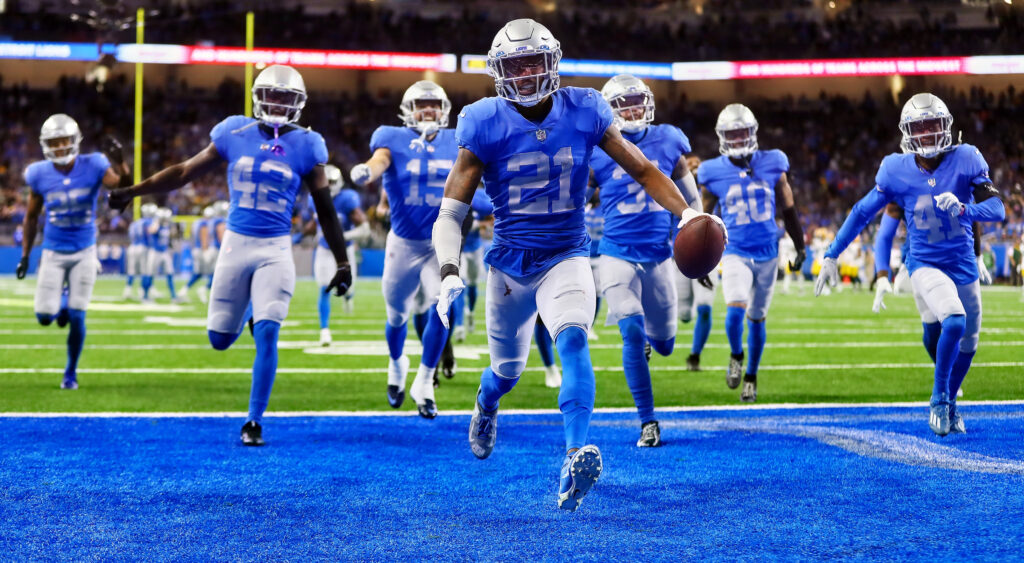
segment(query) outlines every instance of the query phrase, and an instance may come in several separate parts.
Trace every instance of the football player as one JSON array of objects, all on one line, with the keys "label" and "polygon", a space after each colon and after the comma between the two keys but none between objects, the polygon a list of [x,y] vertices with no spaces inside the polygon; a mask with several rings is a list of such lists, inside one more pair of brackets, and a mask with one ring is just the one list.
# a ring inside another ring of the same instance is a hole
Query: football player
[{"label": "football player", "polygon": [[[605,218],[602,211],[600,199],[595,188],[588,200],[584,213],[584,221],[587,233],[591,240],[590,253],[590,263],[595,289],[600,289],[600,271],[601,255],[600,246],[604,233],[604,224]],[[594,326],[598,317],[602,301],[601,294],[597,293],[595,297],[595,304],[593,318],[588,331],[588,340],[597,341],[599,336]]]},{"label": "football player", "polygon": [[[171,246],[172,225],[173,213],[169,208],[164,207],[158,209],[154,217],[147,227],[147,232],[150,243],[147,262],[147,273],[151,279],[163,272],[166,278],[169,292],[172,303],[178,302],[174,282],[174,271],[173,256]],[[151,302],[149,295],[150,286],[146,285],[144,289],[144,302]]]},{"label": "football player", "polygon": [[[203,211],[202,217],[194,222],[191,227],[193,273],[183,292],[183,296],[187,296],[187,292],[205,276],[211,276],[215,258],[213,239],[213,223],[215,219],[216,211],[212,205],[208,205]],[[196,291],[200,302],[207,303],[206,288],[205,284],[200,284]]]},{"label": "football player", "polygon": [[295,273],[290,235],[292,211],[302,181],[309,189],[338,268],[327,289],[343,294],[352,283],[343,233],[332,204],[324,168],[328,153],[323,139],[317,132],[296,125],[307,98],[303,78],[294,68],[284,65],[272,65],[263,70],[253,82],[252,93],[255,119],[238,115],[229,117],[211,129],[211,144],[188,160],[165,169],[137,185],[111,194],[111,206],[119,209],[138,196],[174,190],[227,162],[230,210],[210,296],[207,327],[210,343],[216,350],[225,350],[238,338],[246,321],[246,309],[252,307],[251,327],[256,346],[248,417],[240,432],[243,445],[262,446],[262,418],[268,404],[277,367],[277,340],[294,290]]},{"label": "football player", "polygon": [[[716,126],[721,156],[701,163],[696,176],[704,192],[704,209],[711,209],[720,204],[721,214],[731,235],[722,258],[722,288],[727,307],[725,328],[732,352],[726,376],[727,387],[735,390],[743,379],[740,399],[744,402],[755,402],[757,394],[757,373],[766,340],[766,318],[777,276],[778,245],[776,214],[780,210],[787,231],[795,245],[797,257],[789,266],[792,271],[799,270],[806,256],[803,231],[797,216],[792,191],[787,179],[788,157],[780,150],[759,150],[757,139],[758,123],[750,109],[741,104],[730,104],[719,113]],[[743,345],[744,315],[748,331],[749,357],[745,374],[743,370],[744,353]]]},{"label": "football player", "polygon": [[[673,352],[677,325],[677,291],[674,271],[679,272],[672,259],[672,233],[675,222],[671,214],[662,207],[614,160],[601,147],[595,147],[590,161],[594,180],[599,189],[601,212],[604,218],[603,233],[599,248],[601,257],[598,271],[599,289],[608,303],[607,325],[617,324],[623,341],[622,358],[624,373],[641,421],[641,432],[637,447],[656,447],[661,445],[659,424],[655,417],[653,389],[645,350],[648,345],[664,357]],[[690,150],[689,140],[681,130],[669,124],[653,125],[655,106],[653,93],[643,81],[630,74],[613,76],[603,87],[601,93],[612,109],[616,126],[624,138],[635,145],[665,175],[672,178],[681,193],[688,193],[696,200],[696,184],[686,164],[686,155]]]},{"label": "football player", "polygon": [[[388,370],[387,400],[393,408],[399,408],[404,400],[409,360],[403,351],[414,298],[421,284],[431,307],[439,289],[438,273],[430,231],[441,203],[445,180],[457,154],[454,130],[447,128],[451,104],[444,90],[434,82],[423,80],[413,84],[404,93],[400,108],[404,126],[381,126],[373,134],[369,145],[374,155],[366,162],[357,165],[349,172],[353,182],[361,186],[382,177],[390,212],[391,231],[387,235],[382,286],[387,312],[385,335],[390,354]],[[433,381],[449,331],[430,307],[423,335],[423,352],[419,369],[409,391],[421,416],[430,419],[437,416]]]},{"label": "football player", "polygon": [[559,44],[546,27],[528,18],[507,23],[496,36],[488,53],[488,67],[494,79],[498,96],[483,99],[463,108],[457,125],[458,157],[445,185],[445,196],[433,233],[442,278],[437,310],[447,325],[447,310],[464,287],[459,275],[460,228],[481,178],[495,208],[494,242],[484,258],[489,265],[486,321],[491,364],[482,374],[469,431],[470,448],[479,459],[488,458],[495,444],[497,411],[501,397],[515,386],[526,364],[536,316],[540,314],[554,339],[564,369],[559,404],[564,420],[566,448],[559,485],[558,506],[565,510],[575,510],[601,474],[602,462],[599,448],[586,442],[595,393],[595,383],[586,334],[593,320],[595,290],[589,262],[590,242],[583,222],[591,154],[597,145],[652,194],[660,205],[687,221],[699,215],[687,207],[673,182],[618,132],[611,109],[596,90],[559,87],[558,63],[562,55]]},{"label": "football player", "polygon": [[41,258],[39,263],[34,308],[39,323],[46,327],[56,320],[59,328],[70,324],[67,341],[67,361],[61,384],[62,389],[77,389],[77,367],[86,335],[85,317],[96,279],[96,204],[101,186],[111,189],[117,188],[130,174],[124,160],[120,143],[112,139],[104,140],[102,147],[107,154],[100,152],[80,154],[82,134],[76,120],[65,114],[54,114],[46,119],[41,128],[39,140],[45,160],[32,163],[25,169],[24,178],[30,192],[26,213],[23,222],[22,256],[16,268],[16,278],[23,279],[28,272],[30,254],[36,237],[39,215],[45,211],[45,222]]},{"label": "football player", "polygon": [[[147,228],[150,221],[155,215],[158,207],[155,203],[148,203],[141,206],[141,219],[130,222],[128,233],[130,244],[126,252],[126,285],[122,297],[126,300],[131,298],[131,291],[135,276],[145,277],[148,271],[149,239],[147,233]],[[143,299],[143,280],[140,279],[139,299]]]},{"label": "football player", "polygon": [[944,102],[932,94],[922,93],[910,98],[902,109],[899,126],[902,135],[901,152],[884,157],[876,177],[876,186],[856,204],[826,252],[815,286],[817,296],[827,284],[834,286],[838,283],[837,257],[880,210],[890,203],[897,203],[907,218],[907,229],[910,242],[905,262],[918,302],[925,307],[940,325],[935,352],[934,384],[930,401],[929,426],[939,436],[965,432],[964,420],[957,409],[956,394],[968,371],[979,341],[981,310],[978,264],[973,253],[972,222],[1001,221],[1005,216],[1004,206],[989,176],[989,167],[978,149],[970,144],[953,145],[951,129],[953,118]]}]

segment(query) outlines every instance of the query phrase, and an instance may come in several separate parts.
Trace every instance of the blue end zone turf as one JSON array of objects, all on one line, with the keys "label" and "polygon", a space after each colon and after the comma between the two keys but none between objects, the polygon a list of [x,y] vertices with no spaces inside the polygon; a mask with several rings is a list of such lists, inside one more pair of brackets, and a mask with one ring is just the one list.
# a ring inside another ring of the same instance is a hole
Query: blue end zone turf
[{"label": "blue end zone turf", "polygon": [[237,443],[242,418],[0,418],[0,554],[0,559],[299,560],[324,559],[644,560],[713,559],[893,559],[1008,560],[1018,558],[1024,541],[1024,405],[962,406],[969,434],[937,438],[927,428],[927,409],[879,407],[661,412],[663,448],[636,449],[639,426],[632,413],[595,415],[590,440],[603,450],[604,475],[576,513],[564,513],[555,508],[562,444],[561,415],[500,415],[497,447],[489,460],[475,460],[466,442],[468,416],[443,416],[429,423],[416,417],[267,417],[264,424],[265,448],[245,448]]}]

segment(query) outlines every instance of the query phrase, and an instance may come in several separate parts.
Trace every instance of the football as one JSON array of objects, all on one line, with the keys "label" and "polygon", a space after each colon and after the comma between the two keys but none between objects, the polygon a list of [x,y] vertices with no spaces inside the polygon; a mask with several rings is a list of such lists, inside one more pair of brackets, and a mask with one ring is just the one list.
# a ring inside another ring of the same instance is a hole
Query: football
[{"label": "football", "polygon": [[674,259],[679,270],[688,278],[697,279],[707,275],[717,266],[721,259],[725,245],[724,233],[721,227],[707,215],[700,215],[686,223],[676,236],[674,242]]}]

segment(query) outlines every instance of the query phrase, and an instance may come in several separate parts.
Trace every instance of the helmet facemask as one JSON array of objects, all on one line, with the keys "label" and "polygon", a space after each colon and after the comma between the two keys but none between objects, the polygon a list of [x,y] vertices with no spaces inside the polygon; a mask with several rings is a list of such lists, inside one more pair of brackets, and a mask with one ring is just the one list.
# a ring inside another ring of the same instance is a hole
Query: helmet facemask
[{"label": "helmet facemask", "polygon": [[742,158],[752,155],[758,148],[757,135],[757,124],[716,129],[719,140],[719,147],[720,153],[728,157],[735,158]]},{"label": "helmet facemask", "polygon": [[80,143],[82,139],[81,133],[77,133],[70,136],[66,136],[42,138],[40,140],[44,157],[51,162],[57,165],[66,165],[70,163],[78,156],[79,152]]},{"label": "helmet facemask", "polygon": [[494,79],[498,96],[502,98],[527,107],[537,105],[559,88],[558,62],[561,56],[561,50],[556,48],[552,51],[537,51],[525,54],[512,54],[488,58],[488,65]]},{"label": "helmet facemask", "polygon": [[401,107],[401,117],[405,125],[425,135],[430,135],[447,126],[451,105],[450,100],[432,97],[415,99],[403,103]]},{"label": "helmet facemask", "polygon": [[953,120],[951,116],[945,115],[909,121],[901,122],[899,128],[903,135],[900,147],[904,153],[913,153],[926,158],[932,158],[948,150],[952,145],[951,125]]},{"label": "helmet facemask", "polygon": [[654,119],[654,104],[653,95],[649,92],[636,92],[622,95],[608,101],[615,115],[614,122],[621,131],[628,133],[636,133],[644,130]]},{"label": "helmet facemask", "polygon": [[279,126],[298,121],[307,98],[306,93],[300,90],[287,88],[279,88],[263,86],[254,86],[252,92],[254,107],[254,115],[258,120],[273,126]]}]

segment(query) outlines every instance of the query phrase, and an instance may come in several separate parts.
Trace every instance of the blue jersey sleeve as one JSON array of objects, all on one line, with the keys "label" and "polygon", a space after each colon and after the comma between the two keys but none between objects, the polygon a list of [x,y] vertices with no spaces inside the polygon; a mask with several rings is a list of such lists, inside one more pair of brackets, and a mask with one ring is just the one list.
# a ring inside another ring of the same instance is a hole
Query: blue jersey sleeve
[{"label": "blue jersey sleeve", "polygon": [[[697,170],[696,179],[698,183],[718,198],[722,199],[725,195],[715,192],[716,181],[714,182],[716,159],[702,161]],[[711,210],[704,210],[710,214]]]},{"label": "blue jersey sleeve", "polygon": [[692,147],[688,138],[682,130],[677,127],[669,125],[670,137],[672,140],[673,144],[679,151],[682,155],[686,155],[692,151]]},{"label": "blue jersey sleeve", "polygon": [[481,217],[485,217],[494,214],[494,209],[490,197],[482,190],[477,190],[474,194],[471,204],[471,209]]},{"label": "blue jersey sleeve", "polygon": [[496,110],[492,99],[484,99],[467,106],[460,112],[455,134],[456,143],[458,147],[467,149],[484,162],[491,160],[488,148],[490,144],[487,135],[488,130],[485,124],[487,120],[495,116]]},{"label": "blue jersey sleeve", "polygon": [[374,132],[371,137],[370,144],[371,151],[376,151],[377,149],[384,148],[391,150],[394,128],[387,126],[379,126]]},{"label": "blue jersey sleeve", "polygon": [[26,184],[33,193],[39,194],[37,184],[40,169],[38,165],[40,163],[33,163],[26,168],[24,172],[24,179]]},{"label": "blue jersey sleeve", "polygon": [[871,190],[864,198],[857,202],[837,234],[835,239],[825,252],[826,257],[835,259],[852,243],[854,239],[889,201],[889,197],[878,187]]},{"label": "blue jersey sleeve", "polygon": [[879,228],[876,233],[874,248],[875,258],[875,273],[883,270],[890,271],[891,252],[892,245],[900,220],[892,217],[887,213],[883,213],[881,219]]},{"label": "blue jersey sleeve", "polygon": [[210,135],[211,141],[215,146],[220,154],[226,161],[230,158],[227,153],[228,145],[228,140],[233,131],[240,127],[248,122],[247,118],[238,115],[228,117],[219,123],[211,130]]},{"label": "blue jersey sleeve", "polygon": [[355,190],[343,190],[339,196],[339,200],[336,208],[341,215],[346,217],[353,211],[361,207],[361,203],[359,195]]},{"label": "blue jersey sleeve", "polygon": [[780,175],[789,171],[790,166],[788,158],[786,154],[780,150],[774,149],[766,152],[766,154],[770,157],[769,164],[773,173]]},{"label": "blue jersey sleeve", "polygon": [[325,141],[321,135],[313,131],[310,131],[306,134],[310,137],[308,142],[309,150],[308,158],[306,163],[307,167],[300,175],[304,176],[313,170],[317,165],[326,164],[328,157],[328,152]]},{"label": "blue jersey sleeve", "polygon": [[107,171],[110,167],[110,163],[108,157],[104,154],[100,152],[89,154],[93,170],[96,175],[96,184],[100,184]]},{"label": "blue jersey sleeve", "polygon": [[568,90],[573,104],[580,108],[584,108],[590,110],[577,112],[577,128],[588,135],[590,144],[597,146],[613,120],[613,115],[610,105],[596,90],[589,88],[573,88]]},{"label": "blue jersey sleeve", "polygon": [[968,172],[970,176],[972,186],[979,185],[992,182],[989,173],[989,166],[979,149],[971,145],[965,145],[963,148],[969,152],[968,161]]},{"label": "blue jersey sleeve", "polygon": [[875,189],[887,195],[891,196],[894,185],[892,177],[890,172],[894,161],[893,156],[895,155],[889,155],[884,158],[875,177],[876,188]]}]

